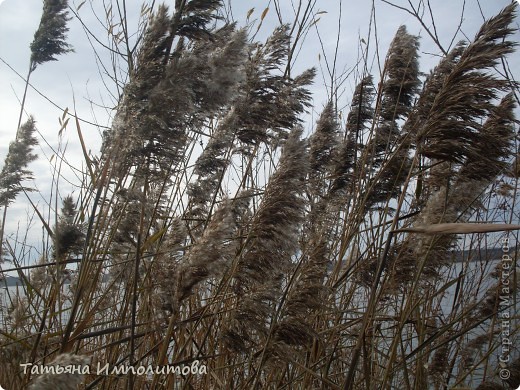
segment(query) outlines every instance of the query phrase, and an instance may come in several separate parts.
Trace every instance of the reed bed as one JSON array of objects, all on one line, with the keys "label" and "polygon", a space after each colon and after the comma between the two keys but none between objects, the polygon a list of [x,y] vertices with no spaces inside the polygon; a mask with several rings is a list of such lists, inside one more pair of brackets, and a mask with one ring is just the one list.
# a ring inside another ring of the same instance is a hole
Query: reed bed
[{"label": "reed bed", "polygon": [[[514,51],[515,2],[485,22],[471,41],[457,43],[424,78],[419,67],[420,39],[402,26],[397,29],[379,76],[361,72],[346,115],[338,111],[339,97],[333,93],[307,135],[303,128],[304,114],[312,109],[310,89],[317,72],[312,68],[295,75],[291,59],[313,21],[303,6],[298,28],[280,24],[262,43],[252,38],[249,30],[225,21],[220,0],[191,0],[143,11],[143,30],[133,49],[127,36],[114,44],[127,76],[110,129],[106,129],[99,153],[92,157],[83,142],[80,121],[74,121],[84,153],[78,194],[62,194],[55,186],[53,219],[46,218],[34,204],[36,219],[48,244],[35,264],[23,266],[29,253],[14,249],[14,241],[1,230],[3,270],[14,269],[25,284],[6,297],[0,335],[0,384],[8,389],[258,389],[514,389],[520,385],[517,251],[518,208],[517,83],[498,69]],[[32,117],[20,125],[0,173],[0,202],[3,208],[3,227],[13,202],[28,202],[37,123]],[[45,0],[44,15],[33,43],[29,76],[43,64],[73,49],[65,42],[69,15],[66,0]],[[22,368],[24,364],[90,368],[55,375]],[[489,253],[495,247],[501,248],[499,261]],[[63,179],[57,169],[55,183]]]}]

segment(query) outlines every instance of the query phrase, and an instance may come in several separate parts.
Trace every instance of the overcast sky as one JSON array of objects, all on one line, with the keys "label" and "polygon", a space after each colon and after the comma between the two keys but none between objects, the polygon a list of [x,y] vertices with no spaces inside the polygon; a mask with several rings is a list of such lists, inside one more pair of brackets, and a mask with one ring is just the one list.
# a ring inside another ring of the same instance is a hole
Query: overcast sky
[{"label": "overcast sky", "polygon": [[[340,8],[340,0],[315,0],[314,12],[319,20],[308,34],[296,60],[295,69],[299,71],[312,66],[325,71],[325,75],[320,73],[313,87],[315,109],[307,119],[311,123],[326,101],[328,79],[324,58],[333,59],[338,35],[337,73],[351,74],[342,85],[339,106],[348,110],[349,100],[358,75],[352,71],[366,42],[370,43],[371,72],[378,79],[378,58],[383,63],[386,50],[398,27],[404,23],[410,33],[421,36],[421,70],[426,73],[437,63],[440,50],[414,17],[405,11],[391,6],[380,0],[343,0]],[[25,110],[36,118],[38,130],[54,150],[58,149],[59,118],[63,112],[54,105],[74,112],[74,103],[79,116],[86,121],[97,123],[101,126],[109,126],[114,104],[100,76],[98,63],[81,22],[75,17],[70,22],[68,40],[76,52],[61,56],[59,60],[40,65],[31,77],[31,84],[49,100],[44,99],[33,89],[29,89]],[[26,77],[30,54],[29,45],[38,26],[42,9],[42,0],[0,0],[0,61],[0,80],[0,164],[3,164],[8,144],[14,138],[24,82],[15,72]],[[510,0],[466,0],[463,17],[463,0],[431,0],[432,12],[441,45],[446,49],[461,39],[472,39],[485,18],[496,15]],[[256,39],[263,40],[279,22],[273,7],[268,0],[227,0],[239,25],[245,25],[247,12],[254,8],[249,22],[256,20],[255,31],[261,12],[270,6]],[[37,179],[31,185],[48,195],[52,180],[52,164],[48,164],[53,153],[40,137],[39,160],[31,165]],[[107,43],[107,34],[97,17],[103,19],[102,0],[87,0],[78,12],[83,22],[101,42]],[[63,143],[68,144],[66,159],[81,169],[81,156],[76,131],[72,121],[63,134]],[[28,206],[21,194],[17,202],[10,208],[7,229],[11,236],[19,223],[22,230],[26,223]],[[82,129],[89,149],[96,155],[100,145],[100,127],[82,123]],[[127,2],[130,29],[136,31],[142,1],[132,0]],[[293,0],[281,0],[284,22],[291,22],[294,17]],[[71,183],[61,182],[62,195],[78,192],[72,170],[66,176],[71,178]],[[515,54],[508,59],[516,79],[520,79],[520,54]],[[104,65],[110,65],[109,55],[96,45]],[[46,210],[43,197],[34,196],[42,210]],[[394,0],[395,5],[409,7],[408,0]],[[429,13],[423,18],[427,27],[433,27]],[[83,1],[76,0],[69,3],[75,10]],[[375,12],[375,22],[370,27],[371,12]],[[520,36],[517,32],[513,39],[519,41]],[[420,0],[410,0],[416,6]],[[35,224],[38,232],[40,224],[35,220]],[[312,123],[305,125],[310,128]]]}]

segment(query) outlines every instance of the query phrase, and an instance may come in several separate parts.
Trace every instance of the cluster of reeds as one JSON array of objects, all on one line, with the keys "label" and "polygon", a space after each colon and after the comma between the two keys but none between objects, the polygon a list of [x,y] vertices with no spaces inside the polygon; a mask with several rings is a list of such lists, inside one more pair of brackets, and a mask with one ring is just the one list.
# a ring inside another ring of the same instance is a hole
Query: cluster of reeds
[{"label": "cluster of reeds", "polygon": [[[281,24],[263,43],[248,39],[248,31],[225,21],[218,0],[179,0],[172,9],[160,4],[153,14],[142,12],[146,28],[132,51],[128,31],[112,42],[126,63],[128,78],[119,99],[111,128],[105,131],[100,155],[94,161],[85,153],[85,174],[77,197],[59,195],[62,204],[49,220],[34,206],[48,243],[35,265],[21,266],[28,252],[15,250],[2,231],[3,269],[13,268],[25,284],[7,297],[0,333],[0,384],[9,388],[182,388],[225,389],[229,388],[438,389],[480,385],[479,389],[509,389],[520,385],[518,346],[512,345],[501,365],[505,337],[518,340],[516,246],[518,169],[516,143],[517,84],[494,69],[516,48],[511,40],[516,10],[514,2],[484,24],[471,42],[459,42],[422,81],[419,66],[419,38],[402,26],[398,28],[379,75],[361,73],[346,115],[338,110],[338,97],[334,95],[324,107],[308,138],[302,130],[303,114],[311,108],[309,89],[316,72],[313,68],[294,76],[291,60],[298,43],[312,26],[306,11],[299,15],[300,30]],[[0,175],[0,203],[5,211],[21,192],[27,193],[28,165],[33,159],[35,120],[31,118],[18,131]],[[45,1],[44,16],[32,47],[31,69],[71,49],[65,42],[67,1]],[[34,375],[19,368],[21,363],[92,365],[87,375]],[[177,367],[171,373],[96,372],[97,365],[111,367]],[[487,248],[503,245],[509,268],[496,268]],[[504,226],[485,225],[475,228],[477,222],[503,222]],[[512,376],[501,381],[500,370],[508,369]],[[508,237],[507,251],[500,239]]]}]

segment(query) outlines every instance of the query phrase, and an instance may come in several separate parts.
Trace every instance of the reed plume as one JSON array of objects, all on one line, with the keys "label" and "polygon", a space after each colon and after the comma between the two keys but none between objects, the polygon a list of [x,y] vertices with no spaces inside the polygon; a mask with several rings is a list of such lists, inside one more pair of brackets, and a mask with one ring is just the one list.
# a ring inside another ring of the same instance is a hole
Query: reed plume
[{"label": "reed plume", "polygon": [[374,131],[374,135],[366,147],[371,155],[370,169],[374,172],[372,188],[367,195],[365,208],[369,209],[375,204],[396,196],[400,191],[411,165],[409,150],[411,146],[410,137],[399,127],[398,120],[407,118],[412,108],[413,101],[420,88],[418,57],[419,42],[417,37],[408,33],[405,26],[400,26],[390,46],[385,63],[381,92],[381,99],[376,108],[377,120]]},{"label": "reed plume", "polygon": [[283,269],[298,246],[297,239],[300,226],[303,220],[303,213],[305,202],[302,196],[305,185],[304,180],[308,165],[306,140],[299,140],[303,129],[297,128],[292,131],[290,136],[284,145],[278,168],[270,178],[263,197],[262,202],[252,221],[248,242],[235,277],[241,286],[247,290],[250,286],[270,279]]},{"label": "reed plume", "polygon": [[[172,31],[171,26],[176,19],[169,15],[167,6],[160,6],[146,31],[130,80],[118,109],[112,130],[105,134],[104,149],[116,151],[119,168],[115,168],[120,176],[137,166],[136,176],[150,175],[162,180],[182,159],[190,130],[200,126],[220,109],[224,108],[236,94],[236,88],[242,77],[242,66],[246,42],[244,30],[236,31],[233,25],[226,26],[218,30],[211,30],[211,39],[204,38],[207,34],[194,34],[194,29]],[[172,53],[171,43],[178,32],[191,36],[194,40],[189,47],[181,38]],[[190,7],[186,8],[185,12],[207,12],[200,9],[195,2]],[[199,30],[203,26],[194,22]]]},{"label": "reed plume", "polygon": [[514,128],[516,121],[514,113],[517,106],[512,93],[509,93],[501,99],[500,103],[490,109],[489,115],[482,126],[479,135],[479,142],[472,146],[471,153],[457,174],[460,181],[467,180],[481,180],[489,182],[499,175],[505,172],[508,165],[507,161],[511,155],[514,137]]},{"label": "reed plume", "polygon": [[4,165],[0,174],[0,204],[6,206],[14,201],[17,195],[23,191],[31,191],[31,188],[23,186],[22,182],[33,178],[32,172],[26,168],[30,162],[36,160],[37,155],[33,153],[34,146],[38,145],[38,141],[34,135],[36,130],[34,117],[30,117],[28,121],[20,127],[17,139],[9,145],[9,149],[6,157],[4,161]]},{"label": "reed plume", "polygon": [[54,232],[54,252],[57,259],[62,259],[67,254],[82,251],[85,236],[82,227],[77,224],[75,220],[77,212],[73,197],[69,195],[64,198],[59,220]]},{"label": "reed plume", "polygon": [[[419,151],[437,164],[430,170],[430,192],[418,222],[419,226],[460,221],[465,221],[471,210],[480,208],[478,200],[495,177],[506,169],[506,159],[510,156],[513,137],[515,103],[508,93],[497,105],[492,102],[507,86],[507,81],[486,73],[486,69],[494,66],[502,56],[513,51],[514,44],[506,39],[513,31],[509,26],[514,15],[515,5],[507,7],[498,15],[485,23],[471,44],[465,46],[461,43],[436,67],[425,87],[417,106],[411,117],[412,123],[418,123],[416,118],[421,118],[422,124],[418,133],[417,146]],[[399,259],[394,265],[394,276],[403,282],[412,277],[414,258],[428,258],[423,272],[426,277],[436,277],[438,268],[450,262],[449,250],[456,244],[453,235],[432,237],[409,237],[396,252]],[[428,130],[435,122],[435,128]]]},{"label": "reed plume", "polygon": [[236,107],[238,116],[242,118],[237,134],[238,139],[246,145],[253,145],[263,142],[277,142],[276,140],[285,139],[293,127],[301,123],[300,116],[309,105],[310,95],[306,88],[312,81],[315,75],[315,69],[308,70],[293,78],[287,77],[282,73],[289,54],[289,47],[290,41],[289,26],[284,25],[275,29],[265,44],[256,44],[249,53],[250,59],[246,65],[246,79],[243,86],[243,99]]},{"label": "reed plume", "polygon": [[63,368],[67,366],[75,366],[78,370],[72,373],[55,374],[49,373],[45,373],[35,378],[29,386],[29,389],[34,390],[49,390],[53,389],[58,390],[76,390],[79,384],[81,384],[83,377],[81,370],[90,363],[90,359],[86,356],[65,353],[57,356],[50,365],[55,367],[59,366]]},{"label": "reed plume", "polygon": [[296,128],[291,133],[284,145],[277,170],[269,179],[262,201],[253,218],[246,243],[234,274],[235,288],[239,300],[230,320],[230,324],[222,335],[229,348],[244,352],[252,342],[258,343],[247,329],[254,329],[258,335],[265,335],[271,306],[280,292],[281,275],[287,271],[291,258],[298,246],[298,233],[302,223],[305,204],[303,194],[308,165],[306,141],[300,139],[302,128]]},{"label": "reed plume", "polygon": [[294,271],[294,280],[286,294],[284,307],[280,319],[273,329],[272,354],[275,356],[282,356],[293,351],[289,346],[296,347],[309,347],[315,340],[319,340],[319,336],[314,329],[315,325],[314,321],[319,319],[317,313],[327,307],[327,293],[331,291],[324,285],[330,261],[328,257],[330,249],[328,242],[331,233],[325,229],[314,233],[306,249],[307,253],[303,255]]},{"label": "reed plume", "polygon": [[198,218],[204,222],[207,218],[207,214],[218,190],[225,172],[231,161],[234,140],[237,129],[237,123],[240,119],[236,117],[236,112],[233,107],[221,120],[195,164],[194,173],[197,177],[195,181],[189,184],[188,191],[192,208],[190,212],[190,217]]},{"label": "reed plume", "polygon": [[449,74],[444,79],[429,112],[430,114],[418,132],[418,142],[421,151],[424,156],[442,161],[463,163],[473,151],[472,145],[478,142],[478,137],[481,132],[482,126],[479,121],[490,114],[494,106],[492,101],[498,97],[498,93],[507,89],[509,85],[507,80],[500,79],[485,71],[498,63],[501,57],[512,52],[515,44],[507,39],[515,30],[510,26],[514,17],[516,4],[512,3],[503,10],[496,16],[485,22],[471,44],[466,46],[453,66]]},{"label": "reed plume", "polygon": [[373,103],[375,92],[372,75],[367,75],[356,86],[352,99],[351,108],[347,117],[345,138],[337,148],[336,155],[334,159],[334,166],[331,173],[333,179],[331,189],[332,194],[345,189],[355,176],[355,172],[358,161],[358,157],[362,154],[365,146],[362,141],[364,133],[374,117],[374,112]]},{"label": "reed plume", "polygon": [[43,12],[38,29],[34,34],[34,38],[30,46],[31,52],[31,65],[30,72],[34,71],[38,65],[42,64],[49,61],[56,61],[56,56],[73,51],[72,47],[66,42],[66,34],[69,30],[67,24],[70,20],[68,13],[68,0],[44,0],[43,5]]},{"label": "reed plume", "polygon": [[407,117],[412,107],[414,98],[418,92],[421,83],[418,77],[420,74],[418,57],[419,41],[418,37],[408,33],[405,26],[400,26],[396,33],[394,38],[391,43],[385,62],[384,74],[385,78],[382,87],[382,98],[380,112],[381,120],[388,121],[393,121]]},{"label": "reed plume", "polygon": [[180,267],[178,271],[178,276],[176,298],[179,302],[183,300],[192,293],[193,288],[205,280],[224,275],[229,269],[236,254],[238,247],[238,241],[236,237],[240,217],[244,214],[249,202],[249,196],[246,194],[240,194],[236,199],[230,200],[223,200],[220,206],[212,217],[201,238],[195,243],[193,243],[188,253],[188,258]]},{"label": "reed plume", "polygon": [[335,118],[335,114],[332,101],[329,101],[323,110],[316,124],[315,130],[310,139],[310,169],[313,174],[319,174],[326,170],[331,162],[334,148],[337,143],[338,129],[338,124]]},{"label": "reed plume", "polygon": [[222,6],[222,0],[192,0],[187,2],[179,1],[176,2],[176,12],[181,15],[179,22],[174,24],[175,28],[175,35],[194,39],[206,39],[211,37],[212,33],[208,27],[211,22],[219,19],[217,12]]}]

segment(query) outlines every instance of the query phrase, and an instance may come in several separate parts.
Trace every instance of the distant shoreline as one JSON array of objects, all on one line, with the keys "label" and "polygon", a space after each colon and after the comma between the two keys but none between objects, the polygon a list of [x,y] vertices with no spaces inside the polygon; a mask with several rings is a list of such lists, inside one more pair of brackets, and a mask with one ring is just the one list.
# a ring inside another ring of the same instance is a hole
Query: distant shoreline
[{"label": "distant shoreline", "polygon": [[[475,250],[466,250],[462,251],[452,252],[454,261],[456,263],[467,261],[468,257],[471,262],[482,260],[483,262],[486,258],[488,261],[499,260],[502,256],[503,252],[501,247],[496,248],[488,248],[487,250],[483,250],[479,253]],[[3,279],[0,272],[0,288],[14,287],[18,286],[22,287],[23,283],[20,278],[7,275]],[[66,278],[63,284],[70,284],[70,278]]]},{"label": "distant shoreline", "polygon": [[23,282],[20,279],[20,278],[9,276],[5,276],[5,277],[0,279],[0,288],[14,287],[19,286],[23,286]]}]

